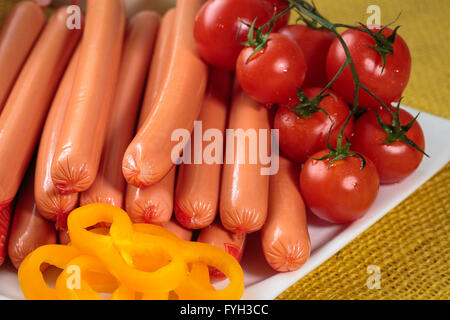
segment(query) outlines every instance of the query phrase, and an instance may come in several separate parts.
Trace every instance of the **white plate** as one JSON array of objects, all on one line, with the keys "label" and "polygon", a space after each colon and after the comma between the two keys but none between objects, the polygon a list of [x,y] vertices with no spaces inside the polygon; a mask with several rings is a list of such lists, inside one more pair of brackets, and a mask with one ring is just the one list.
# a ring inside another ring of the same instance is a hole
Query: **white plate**
[{"label": "white plate", "polygon": [[[417,170],[410,176],[400,183],[394,185],[382,186],[375,202],[367,214],[353,223],[345,225],[335,225],[322,221],[310,214],[308,218],[308,227],[310,234],[312,248],[310,257],[306,264],[296,271],[287,273],[277,273],[272,270],[265,261],[259,243],[259,233],[250,235],[242,262],[245,276],[245,291],[242,299],[273,299],[296,282],[329,258],[357,236],[367,229],[403,200],[444,166],[450,159],[450,121],[442,118],[425,113],[421,113],[419,120],[425,135],[426,152],[430,155],[430,159],[425,157]],[[9,299],[23,299],[15,269],[8,263],[0,269],[0,298]],[[406,107],[405,108],[414,115],[419,111]]]}]

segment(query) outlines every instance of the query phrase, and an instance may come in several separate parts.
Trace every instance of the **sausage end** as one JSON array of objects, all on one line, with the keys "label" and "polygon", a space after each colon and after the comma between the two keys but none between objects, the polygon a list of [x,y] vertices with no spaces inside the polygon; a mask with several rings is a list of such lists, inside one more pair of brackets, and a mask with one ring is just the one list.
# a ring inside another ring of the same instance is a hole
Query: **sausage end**
[{"label": "sausage end", "polygon": [[59,193],[64,194],[74,193],[79,192],[86,191],[93,183],[97,173],[96,169],[94,175],[91,174],[91,170],[86,163],[75,163],[74,161],[63,155],[63,158],[53,161],[51,172],[52,179],[54,186],[58,189]]},{"label": "sausage end", "polygon": [[151,199],[148,199],[144,201],[136,201],[132,204],[127,206],[127,211],[131,219],[135,223],[143,223],[156,224],[161,226],[165,226],[169,222],[172,215],[172,206],[163,202]]},{"label": "sausage end", "polygon": [[146,188],[158,182],[164,178],[164,173],[163,175],[156,173],[152,164],[145,163],[145,164],[141,161],[137,161],[138,157],[131,154],[127,152],[124,157],[122,167],[122,171],[125,179],[127,183],[139,188]]},{"label": "sausage end", "polygon": [[187,204],[183,204],[177,201],[175,203],[175,216],[178,222],[183,226],[189,229],[201,229],[206,227],[211,224],[214,220],[216,216],[215,211],[210,203],[206,203],[202,201],[191,201]]},{"label": "sausage end", "polygon": [[67,216],[72,210],[76,208],[78,201],[78,194],[69,194],[65,195],[61,194],[55,188],[42,194],[35,193],[35,197],[36,205],[40,214],[45,218],[52,221],[56,221],[58,215],[63,215]]},{"label": "sausage end", "polygon": [[[255,209],[241,208],[232,208],[229,210],[220,210],[220,218],[223,225],[226,229],[235,233],[251,233],[259,230],[263,227],[267,214],[263,214],[259,212]],[[260,217],[264,217],[263,219]]]},{"label": "sausage end", "polygon": [[275,270],[281,272],[287,272],[296,270],[300,268],[307,260],[309,256],[310,252],[310,245],[302,245],[299,241],[287,242],[278,241],[274,244],[272,244],[270,248],[265,248],[263,243],[263,250],[265,258],[269,265]]}]

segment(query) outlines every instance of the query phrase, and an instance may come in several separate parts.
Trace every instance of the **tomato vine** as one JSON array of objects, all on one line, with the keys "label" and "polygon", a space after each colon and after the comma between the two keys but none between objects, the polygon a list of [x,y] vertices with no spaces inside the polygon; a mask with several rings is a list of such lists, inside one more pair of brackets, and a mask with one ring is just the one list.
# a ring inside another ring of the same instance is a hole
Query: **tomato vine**
[{"label": "tomato vine", "polygon": [[[372,31],[365,25],[360,22],[360,27],[352,26],[340,23],[332,23],[320,14],[314,4],[306,0],[285,0],[290,3],[290,8],[294,9],[299,15],[301,20],[315,28],[324,28],[332,32],[341,44],[346,56],[344,63],[335,75],[317,96],[323,95],[332,85],[335,81],[342,73],[347,66],[349,67],[352,75],[354,86],[354,94],[351,112],[340,130],[338,138],[337,148],[333,149],[328,143],[329,154],[319,160],[333,158],[332,162],[346,157],[357,155],[362,159],[362,163],[361,170],[365,165],[364,158],[359,154],[353,152],[349,152],[350,144],[349,140],[343,146],[344,140],[343,132],[348,123],[358,112],[358,98],[360,89],[365,91],[371,96],[379,102],[381,106],[389,112],[393,119],[394,124],[399,122],[398,116],[398,112],[394,112],[378,97],[366,86],[361,82],[354,62],[348,47],[341,35],[336,28],[344,28],[356,30],[360,32],[368,33],[375,41],[376,45],[372,48],[380,53],[383,63],[383,71],[386,61],[386,55],[393,53],[392,45],[395,39],[399,26],[397,26],[389,37],[385,37],[382,33],[383,29],[397,21],[398,16],[394,21],[383,27],[380,31],[376,33]],[[396,139],[402,141],[426,155],[426,153],[412,141],[406,138],[405,134],[408,129],[417,118],[417,115],[411,124],[402,127],[401,133],[402,135],[401,139]],[[390,126],[384,125],[382,127],[386,132],[391,129],[398,131],[397,126]]]}]

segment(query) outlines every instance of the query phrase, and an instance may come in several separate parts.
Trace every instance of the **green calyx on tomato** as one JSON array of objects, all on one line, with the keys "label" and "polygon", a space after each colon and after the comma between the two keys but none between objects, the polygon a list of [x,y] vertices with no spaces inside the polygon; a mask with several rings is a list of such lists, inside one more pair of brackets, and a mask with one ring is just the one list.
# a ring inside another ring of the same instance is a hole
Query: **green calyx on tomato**
[{"label": "green calyx on tomato", "polygon": [[[327,139],[327,145],[329,153],[322,157],[317,159],[312,157],[312,159],[319,161],[331,159],[327,167],[330,168],[332,164],[337,161],[342,160],[346,158],[355,156],[361,158],[361,165],[360,169],[363,170],[366,165],[366,160],[359,152],[350,151],[351,142],[347,140],[347,142],[342,146],[342,135],[340,134],[338,138],[338,143],[335,149],[331,146]],[[331,125],[330,132],[333,127]],[[327,135],[330,137],[330,134]]]},{"label": "green calyx on tomato", "polygon": [[[244,42],[240,42],[238,41],[241,45],[250,47],[255,48],[253,52],[248,56],[246,63],[257,53],[264,48],[269,38],[270,33],[274,25],[272,21],[267,32],[265,34],[263,31],[266,25],[259,28],[255,27],[256,18],[249,27],[248,37],[248,41]],[[239,29],[238,35],[241,33]],[[244,24],[246,22],[240,21]]]},{"label": "green calyx on tomato", "polygon": [[314,160],[321,161],[331,159],[329,162],[328,168],[330,168],[334,162],[350,157],[355,156],[359,157],[361,160],[361,165],[360,169],[363,170],[366,165],[366,161],[364,157],[360,153],[352,151],[350,152],[351,143],[346,136],[347,143],[343,144],[343,137],[344,139],[343,131],[348,122],[352,118],[352,114],[350,114],[342,128],[339,133],[337,141],[337,145],[335,149],[330,145],[329,140],[334,124],[334,122],[330,128],[327,139],[327,146],[329,153],[324,156],[320,158],[311,158]]},{"label": "green calyx on tomato", "polygon": [[376,33],[367,28],[367,26],[363,25],[365,28],[373,38],[375,40],[376,44],[375,46],[368,46],[371,48],[377,51],[380,55],[382,59],[383,62],[382,73],[384,69],[386,64],[386,58],[387,54],[393,54],[393,43],[394,43],[397,32],[400,26],[397,26],[389,37],[385,37],[381,32],[386,26],[382,28]]},{"label": "green calyx on tomato", "polygon": [[[239,36],[241,29],[240,27],[237,35],[236,41],[241,45],[249,47],[255,48],[253,52],[249,56],[246,61],[247,64],[251,59],[252,57],[265,47],[266,44],[269,39],[270,34],[275,25],[275,21],[291,11],[291,7],[289,7],[283,11],[279,14],[276,13],[276,8],[272,18],[266,23],[260,27],[255,27],[256,17],[253,21],[251,25],[248,24],[241,20],[242,24],[246,25],[249,29],[248,34],[248,40],[244,42],[239,42]],[[268,27],[267,31],[265,33],[264,30]]]},{"label": "green calyx on tomato", "polygon": [[359,23],[366,33],[367,33],[373,38],[375,42],[375,46],[368,46],[373,49],[379,53],[382,59],[383,64],[381,73],[383,72],[386,64],[386,55],[394,53],[393,46],[398,30],[401,26],[398,26],[394,28],[391,34],[387,37],[382,33],[384,29],[390,26],[397,21],[400,16],[400,13],[395,20],[382,27],[378,32],[374,32],[368,28],[364,23]]},{"label": "green calyx on tomato", "polygon": [[401,98],[396,107],[395,113],[391,113],[393,118],[391,124],[387,124],[382,121],[379,115],[377,110],[375,110],[377,121],[382,129],[387,135],[386,139],[382,141],[385,144],[390,144],[396,141],[401,141],[412,147],[422,153],[426,156],[429,157],[417,144],[406,136],[406,134],[412,127],[416,121],[420,113],[417,114],[410,122],[403,126],[400,123],[399,114]]},{"label": "green calyx on tomato", "polygon": [[288,109],[295,113],[299,118],[306,119],[313,115],[318,111],[322,112],[333,122],[329,115],[325,109],[320,107],[319,106],[323,99],[333,94],[329,93],[324,94],[322,93],[312,98],[308,98],[304,92],[304,91],[297,87],[297,95],[301,103],[295,105],[294,109],[288,107]]}]

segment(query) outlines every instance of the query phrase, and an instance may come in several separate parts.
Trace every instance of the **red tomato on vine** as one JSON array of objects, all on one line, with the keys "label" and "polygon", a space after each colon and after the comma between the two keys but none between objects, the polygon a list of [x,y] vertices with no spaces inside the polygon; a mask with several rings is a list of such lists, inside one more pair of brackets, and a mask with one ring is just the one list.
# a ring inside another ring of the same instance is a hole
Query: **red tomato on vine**
[{"label": "red tomato on vine", "polygon": [[321,160],[314,160],[326,156],[329,152],[327,149],[316,154],[305,162],[300,175],[300,187],[303,198],[310,209],[315,215],[324,220],[335,223],[345,223],[354,221],[363,216],[371,206],[375,200],[379,190],[379,180],[376,168],[372,161],[363,155],[367,163],[362,170],[362,161],[358,156],[352,155],[332,162],[332,158]]},{"label": "red tomato on vine", "polygon": [[[357,151],[362,153],[369,157],[375,165],[379,174],[381,184],[389,184],[399,182],[408,176],[418,167],[422,160],[424,153],[420,150],[424,150],[425,144],[423,132],[420,125],[411,114],[402,109],[398,108],[398,120],[393,122],[393,117],[385,108],[380,107],[371,110],[360,117],[355,124],[355,135],[352,141],[352,148]],[[395,116],[397,109],[391,107],[391,111]],[[377,120],[377,113],[382,124]]]},{"label": "red tomato on vine", "polygon": [[[378,26],[371,26],[367,27],[361,27],[361,31],[350,29],[343,33],[342,37],[348,47],[356,68],[359,77],[362,84],[372,91],[385,105],[389,106],[391,102],[399,101],[410,77],[411,65],[411,56],[407,45],[403,39],[397,34],[397,29],[381,28]],[[341,44],[337,38],[332,44],[328,53],[326,65],[328,80],[331,80],[339,71],[347,57]],[[351,71],[348,65],[333,84],[332,88],[348,102],[353,104],[354,94],[354,83]],[[381,105],[377,100],[364,90],[360,89],[359,93],[358,106],[366,108],[376,107]]]},{"label": "red tomato on vine", "polygon": [[[304,96],[298,97],[284,104],[280,105],[275,115],[274,122],[274,128],[279,129],[280,147],[284,154],[294,161],[302,163],[315,153],[325,149],[329,132],[332,125],[329,143],[336,148],[338,135],[345,121],[351,112],[346,103],[335,93],[330,90],[324,91],[324,99],[316,98],[322,90],[321,88],[310,88],[304,90]],[[344,135],[347,139],[351,139],[353,128],[353,121],[350,121],[345,128]]]},{"label": "red tomato on vine", "polygon": [[262,0],[210,0],[205,3],[196,16],[194,28],[194,36],[200,56],[207,62],[215,67],[229,69],[234,69],[236,65],[236,60],[242,48],[238,41],[242,42],[246,40],[250,24],[255,20],[255,26],[258,27],[263,25],[271,19],[272,15],[267,6]]},{"label": "red tomato on vine", "polygon": [[299,46],[290,38],[282,34],[272,33],[268,37],[261,45],[260,49],[256,48],[261,42],[251,43],[240,52],[236,65],[236,75],[243,90],[251,97],[257,101],[264,104],[272,104],[285,102],[296,95],[296,88],[301,86],[304,80],[307,68],[303,54]]}]

